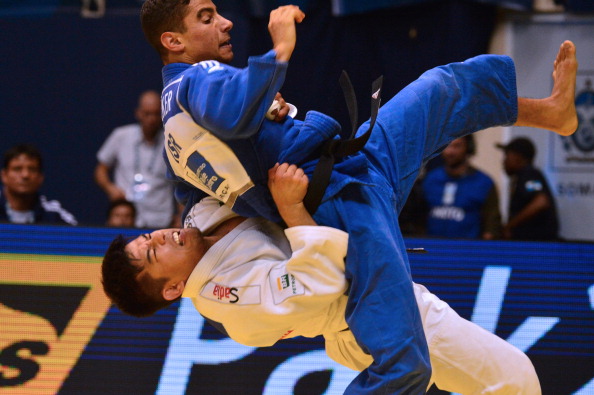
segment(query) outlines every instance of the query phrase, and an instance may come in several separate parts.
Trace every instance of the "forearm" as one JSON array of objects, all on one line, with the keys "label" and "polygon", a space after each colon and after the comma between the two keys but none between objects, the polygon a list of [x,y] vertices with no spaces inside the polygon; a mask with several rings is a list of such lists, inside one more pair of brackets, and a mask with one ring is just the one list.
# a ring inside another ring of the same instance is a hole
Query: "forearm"
[{"label": "forearm", "polygon": [[317,225],[317,224],[309,213],[304,206],[303,202],[292,205],[287,205],[278,207],[279,213],[287,226],[289,227],[300,226],[313,226]]},{"label": "forearm", "polygon": [[310,214],[305,207],[303,201],[308,189],[309,181],[303,170],[294,165],[290,165],[287,163],[277,164],[267,172],[269,176],[268,184],[271,194],[281,217],[285,222],[288,227],[301,226],[313,226],[317,225]]},{"label": "forearm", "polygon": [[550,207],[550,203],[549,199],[546,194],[542,193],[538,193],[534,198],[529,204],[516,215],[509,220],[506,226],[509,229],[514,228],[531,219],[543,211]]},{"label": "forearm", "polygon": [[96,184],[103,190],[107,193],[115,185],[111,181],[109,174],[109,170],[107,166],[103,164],[99,163],[95,169],[94,176]]},{"label": "forearm", "polygon": [[482,209],[482,235],[483,239],[497,239],[501,237],[502,226],[501,223],[501,215],[499,209],[499,201],[496,188],[493,186]]},{"label": "forearm", "polygon": [[288,62],[295,48],[296,40],[296,33],[295,24],[300,23],[304,19],[305,15],[297,6],[291,5],[282,6],[271,12],[268,27],[271,38],[273,42],[273,48],[276,53],[276,59],[281,62]]}]

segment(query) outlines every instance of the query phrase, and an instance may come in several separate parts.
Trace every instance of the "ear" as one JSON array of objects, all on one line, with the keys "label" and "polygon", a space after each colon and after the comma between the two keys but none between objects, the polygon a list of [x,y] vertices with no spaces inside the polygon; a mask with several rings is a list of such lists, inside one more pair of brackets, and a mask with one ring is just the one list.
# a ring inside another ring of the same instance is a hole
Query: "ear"
[{"label": "ear", "polygon": [[173,32],[164,32],[161,36],[161,43],[166,50],[174,52],[179,52],[184,49],[184,45],[179,39],[179,33]]},{"label": "ear", "polygon": [[169,284],[166,285],[162,292],[162,297],[163,295],[164,299],[169,301],[174,300],[181,296],[185,287],[185,282],[183,281],[178,281],[177,283]]}]

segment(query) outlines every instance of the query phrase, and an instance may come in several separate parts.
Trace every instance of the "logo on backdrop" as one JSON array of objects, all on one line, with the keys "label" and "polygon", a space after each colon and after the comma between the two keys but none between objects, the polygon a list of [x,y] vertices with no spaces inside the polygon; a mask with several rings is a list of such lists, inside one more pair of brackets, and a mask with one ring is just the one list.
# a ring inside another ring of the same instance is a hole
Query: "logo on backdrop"
[{"label": "logo on backdrop", "polygon": [[[100,281],[100,258],[7,254],[0,254],[0,328],[0,388],[9,389],[11,394],[48,392],[57,393],[79,358],[110,306],[110,302],[103,293]],[[27,268],[35,268],[37,275],[33,277]],[[10,270],[15,267],[26,268],[23,270]]]},{"label": "logo on backdrop", "polygon": [[577,131],[571,136],[571,139],[578,150],[587,153],[594,151],[594,91],[592,85],[592,79],[588,78],[585,83],[585,89],[577,95],[576,102],[576,107],[579,123]]},{"label": "logo on backdrop", "polygon": [[553,167],[555,171],[586,172],[591,172],[594,168],[594,71],[578,74],[576,84],[576,99],[575,101],[578,118],[578,127],[576,131],[573,135],[567,137],[563,137],[556,135],[551,135],[554,140],[552,146]]}]

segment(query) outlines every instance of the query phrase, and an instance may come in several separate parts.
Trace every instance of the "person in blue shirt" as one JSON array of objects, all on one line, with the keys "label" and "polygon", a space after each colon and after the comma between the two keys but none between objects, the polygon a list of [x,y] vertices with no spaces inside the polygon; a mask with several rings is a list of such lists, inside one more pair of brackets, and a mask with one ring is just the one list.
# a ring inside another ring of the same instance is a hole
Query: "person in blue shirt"
[{"label": "person in blue shirt", "polygon": [[499,200],[495,184],[489,176],[471,165],[469,159],[476,151],[473,135],[467,135],[451,142],[442,152],[443,165],[428,172],[422,182],[423,196],[428,206],[427,229],[427,235],[436,237],[457,238],[467,238],[491,240],[501,238],[501,217],[499,209]]},{"label": "person in blue shirt", "polygon": [[[422,165],[453,139],[495,125],[534,126],[570,135],[577,126],[573,96],[577,65],[573,43],[565,42],[556,60],[554,96],[547,99],[517,99],[513,60],[504,56],[484,56],[430,70],[381,107],[369,141],[361,151],[336,162],[321,204],[313,216],[317,223],[347,231],[349,236],[345,275],[350,283],[348,303],[345,315],[349,327],[363,350],[373,357],[373,363],[348,386],[347,393],[421,394],[425,392],[431,375],[427,346],[414,296],[407,253],[398,224],[398,214]],[[159,53],[163,62],[162,116],[165,129],[165,154],[172,179],[177,180],[176,197],[189,208],[208,194],[225,203],[240,215],[248,217],[261,216],[273,221],[281,220],[267,186],[268,170],[278,162],[292,163],[302,168],[308,176],[312,175],[323,143],[339,136],[340,126],[332,117],[314,111],[308,112],[302,122],[287,116],[287,106],[282,104],[273,121],[265,117],[282,86],[296,41],[295,23],[301,23],[306,16],[295,6],[283,6],[271,12],[268,26],[274,48],[264,55],[251,57],[244,69],[227,66],[233,57],[230,31],[234,25],[218,13],[211,0],[191,0],[186,3],[168,0],[146,0],[141,11],[142,27],[148,40]],[[369,120],[360,127],[358,134],[364,133],[369,127]]]}]

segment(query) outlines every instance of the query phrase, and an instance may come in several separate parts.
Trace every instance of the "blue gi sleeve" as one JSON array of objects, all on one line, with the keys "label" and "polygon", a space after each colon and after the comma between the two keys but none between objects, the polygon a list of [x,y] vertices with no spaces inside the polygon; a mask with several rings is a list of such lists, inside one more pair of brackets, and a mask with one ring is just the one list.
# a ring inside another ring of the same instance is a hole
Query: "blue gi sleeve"
[{"label": "blue gi sleeve", "polygon": [[190,72],[184,74],[178,95],[179,101],[191,115],[196,123],[210,131],[222,140],[230,140],[250,137],[257,133],[274,98],[284,82],[288,63],[284,62],[277,62],[273,50],[262,56],[250,57],[246,68],[239,69],[213,61],[207,61],[196,64]]}]

